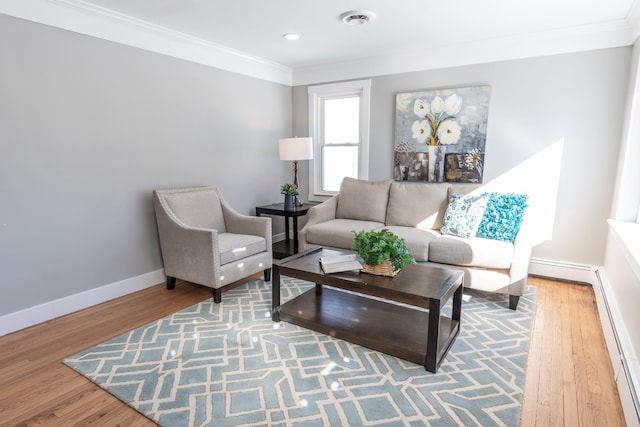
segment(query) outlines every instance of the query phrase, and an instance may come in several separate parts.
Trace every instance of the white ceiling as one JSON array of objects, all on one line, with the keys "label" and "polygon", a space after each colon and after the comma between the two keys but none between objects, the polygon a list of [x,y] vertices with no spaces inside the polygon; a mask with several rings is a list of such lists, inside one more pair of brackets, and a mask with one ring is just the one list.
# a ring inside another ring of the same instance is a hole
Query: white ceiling
[{"label": "white ceiling", "polygon": [[[200,49],[216,49],[281,71],[287,69],[291,76],[290,84],[354,77],[364,73],[371,75],[513,58],[626,45],[633,43],[637,34],[636,26],[637,0],[444,0],[437,2],[426,0],[323,0],[319,1],[285,0],[11,0],[0,8],[0,12],[142,47],[143,41],[126,42],[122,23],[157,33],[171,34],[175,42],[177,35]],[[358,9],[372,10],[377,17],[365,26],[347,26],[338,18],[342,12]],[[112,24],[119,22],[120,28],[98,30],[99,25],[90,23],[98,15],[107,16]],[[282,34],[297,32],[302,37],[296,41],[284,40]]]},{"label": "white ceiling", "polygon": [[[185,33],[294,68],[304,66],[339,62],[356,58],[376,56],[400,49],[421,47],[426,55],[431,45],[447,46],[472,41],[539,33],[569,28],[594,26],[626,20],[634,0],[457,0],[453,1],[405,0],[369,0],[365,1],[323,0],[235,0],[231,1],[179,0],[85,0],[90,3]],[[370,24],[362,26],[346,26],[338,17],[342,12],[361,8],[375,12],[377,16]],[[281,36],[289,31],[301,34],[301,39],[294,42],[284,40]]]}]

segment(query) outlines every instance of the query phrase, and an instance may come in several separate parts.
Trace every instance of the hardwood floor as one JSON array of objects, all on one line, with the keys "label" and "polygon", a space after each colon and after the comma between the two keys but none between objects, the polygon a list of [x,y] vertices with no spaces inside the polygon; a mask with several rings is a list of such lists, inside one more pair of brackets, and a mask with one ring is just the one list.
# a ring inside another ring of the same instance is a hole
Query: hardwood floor
[{"label": "hardwood floor", "polygon": [[[0,338],[0,426],[71,425],[146,426],[156,425],[63,364],[62,360],[66,357],[149,322],[211,297],[210,289],[178,281],[175,289],[169,292],[160,285],[23,330]],[[530,277],[529,284],[537,287],[536,312],[533,328],[522,414],[521,426],[624,426],[624,420],[598,317],[593,291],[590,287]]]},{"label": "hardwood floor", "polygon": [[538,278],[529,278],[529,284],[537,287],[536,309],[529,356],[521,422],[521,426],[626,426],[603,335],[593,290],[590,286],[586,286],[552,281]]}]

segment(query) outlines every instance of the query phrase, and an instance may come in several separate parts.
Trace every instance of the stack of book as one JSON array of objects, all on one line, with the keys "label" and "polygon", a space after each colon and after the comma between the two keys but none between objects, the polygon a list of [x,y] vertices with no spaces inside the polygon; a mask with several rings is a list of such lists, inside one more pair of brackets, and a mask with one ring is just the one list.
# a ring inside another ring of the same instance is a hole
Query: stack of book
[{"label": "stack of book", "polygon": [[320,263],[324,273],[332,273],[348,271],[361,270],[363,265],[358,261],[356,254],[346,254],[344,255],[325,257],[320,257]]}]

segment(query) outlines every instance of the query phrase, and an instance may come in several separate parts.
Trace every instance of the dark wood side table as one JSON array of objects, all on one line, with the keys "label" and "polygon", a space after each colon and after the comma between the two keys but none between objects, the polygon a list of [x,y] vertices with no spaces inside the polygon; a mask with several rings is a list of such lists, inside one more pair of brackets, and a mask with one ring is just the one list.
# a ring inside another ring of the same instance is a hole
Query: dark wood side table
[{"label": "dark wood side table", "polygon": [[[278,260],[299,252],[298,239],[298,217],[306,215],[309,209],[319,203],[307,202],[301,206],[297,206],[292,210],[284,210],[284,203],[278,203],[262,206],[255,207],[256,216],[267,215],[281,216],[285,217],[285,229],[286,239],[282,242],[277,242],[273,244],[273,256]],[[293,243],[291,246],[289,218],[292,218],[293,226]]]}]

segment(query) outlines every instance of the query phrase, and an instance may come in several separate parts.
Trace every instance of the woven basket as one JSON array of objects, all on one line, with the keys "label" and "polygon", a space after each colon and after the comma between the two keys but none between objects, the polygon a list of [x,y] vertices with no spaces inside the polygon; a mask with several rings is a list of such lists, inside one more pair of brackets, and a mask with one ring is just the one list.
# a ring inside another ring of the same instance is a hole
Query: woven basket
[{"label": "woven basket", "polygon": [[364,262],[363,265],[362,272],[369,273],[369,274],[385,276],[390,277],[394,277],[400,270],[395,270],[393,265],[389,259],[386,259],[382,264],[376,265],[370,265]]}]

